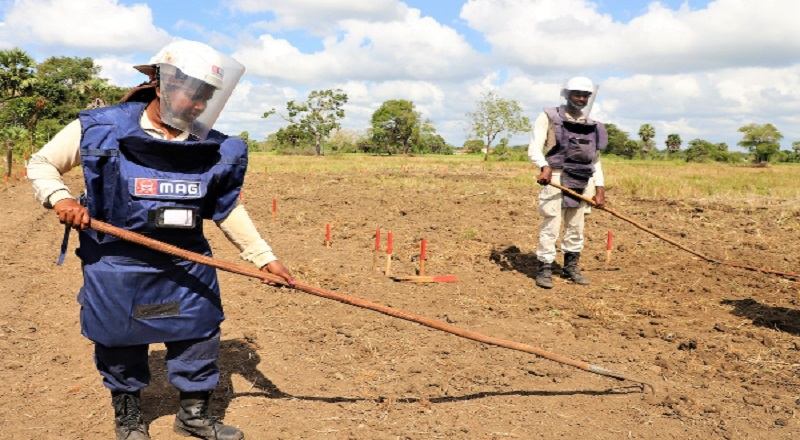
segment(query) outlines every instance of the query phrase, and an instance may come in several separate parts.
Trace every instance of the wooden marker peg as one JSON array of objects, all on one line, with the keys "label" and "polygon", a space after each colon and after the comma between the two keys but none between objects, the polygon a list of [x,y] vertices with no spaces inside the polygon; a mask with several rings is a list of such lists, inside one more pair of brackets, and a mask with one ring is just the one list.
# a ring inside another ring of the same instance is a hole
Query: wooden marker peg
[{"label": "wooden marker peg", "polygon": [[375,244],[373,254],[373,260],[372,271],[375,272],[377,271],[377,267],[378,257],[380,249],[380,229],[377,229],[375,235]]},{"label": "wooden marker peg", "polygon": [[425,274],[425,270],[426,248],[427,246],[426,239],[422,238],[420,245],[420,263],[418,273],[419,276],[424,276]]},{"label": "wooden marker peg", "polygon": [[612,232],[610,229],[607,234],[606,258],[605,262],[606,266],[610,262],[612,249]]},{"label": "wooden marker peg", "polygon": [[387,236],[386,262],[385,275],[390,277],[391,273],[391,269],[392,249],[392,233],[388,231]]},{"label": "wooden marker peg", "polygon": [[331,225],[326,223],[325,247],[330,247],[331,243]]}]

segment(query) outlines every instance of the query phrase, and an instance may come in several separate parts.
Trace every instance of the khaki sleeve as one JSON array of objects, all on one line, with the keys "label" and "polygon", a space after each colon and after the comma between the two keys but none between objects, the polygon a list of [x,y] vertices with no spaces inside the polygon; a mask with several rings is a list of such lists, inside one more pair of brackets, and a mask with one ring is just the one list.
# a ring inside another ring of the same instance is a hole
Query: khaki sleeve
[{"label": "khaki sleeve", "polygon": [[237,202],[236,206],[232,210],[227,217],[217,222],[217,224],[224,234],[240,251],[240,257],[245,260],[251,262],[260,268],[277,259],[271,248],[260,235],[245,208],[241,203]]},{"label": "khaki sleeve", "polygon": [[600,159],[600,155],[599,152],[595,160],[594,165],[595,170],[593,174],[594,186],[604,187],[604,176]]},{"label": "khaki sleeve", "polygon": [[46,208],[51,208],[60,200],[73,197],[61,176],[80,164],[80,149],[81,129],[80,120],[75,120],[69,124],[57,134],[35,154],[31,158],[27,167],[27,175],[33,187],[36,199]]},{"label": "khaki sleeve", "polygon": [[532,163],[541,169],[548,164],[545,157],[545,152],[555,145],[555,138],[548,116],[543,111],[537,118],[534,123],[531,139],[528,149],[528,155]]}]

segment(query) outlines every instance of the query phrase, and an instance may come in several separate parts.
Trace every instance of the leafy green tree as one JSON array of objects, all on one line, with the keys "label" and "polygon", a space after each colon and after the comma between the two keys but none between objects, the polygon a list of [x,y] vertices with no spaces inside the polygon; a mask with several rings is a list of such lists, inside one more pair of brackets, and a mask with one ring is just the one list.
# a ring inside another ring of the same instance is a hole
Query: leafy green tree
[{"label": "leafy green tree", "polygon": [[636,140],[629,140],[625,142],[622,153],[622,156],[631,159],[638,155],[642,152],[642,146],[641,142],[637,142]]},{"label": "leafy green tree", "polygon": [[771,124],[758,124],[752,123],[739,128],[739,132],[743,133],[743,138],[737,145],[745,147],[754,155],[756,163],[768,162],[771,156],[780,150],[780,141],[784,136]]},{"label": "leafy green tree", "polygon": [[792,144],[792,151],[796,154],[800,155],[800,141],[793,141]]},{"label": "leafy green tree", "polygon": [[443,137],[437,133],[434,125],[431,120],[426,119],[425,121],[420,120],[414,129],[411,140],[412,144],[411,148],[415,153],[452,154],[453,147],[447,144]]},{"label": "leafy green tree", "polygon": [[335,90],[312,91],[305,102],[300,103],[293,101],[287,102],[288,118],[293,136],[299,132],[304,133],[306,137],[310,138],[314,146],[317,156],[323,156],[322,143],[333,130],[340,127],[340,120],[344,118],[345,114],[343,107],[349,97],[339,89]]},{"label": "leafy green tree", "polygon": [[652,141],[656,134],[655,128],[649,124],[644,124],[640,126],[638,134],[642,142],[642,152],[649,152],[654,149],[655,145]]},{"label": "leafy green tree", "polygon": [[608,146],[601,152],[604,154],[612,154],[620,156],[625,156],[626,143],[630,140],[628,133],[621,130],[613,123],[604,124],[608,134]]},{"label": "leafy green tree", "polygon": [[688,147],[685,152],[687,162],[699,162],[712,161],[725,162],[732,161],[737,158],[731,155],[727,152],[728,148],[727,144],[723,143],[719,143],[715,144],[705,140],[699,139],[695,139],[689,142]]},{"label": "leafy green tree", "polygon": [[327,142],[327,144],[332,151],[339,153],[353,153],[358,151],[358,143],[364,138],[363,134],[355,130],[349,129],[343,129],[341,128],[332,132]]},{"label": "leafy green tree", "polygon": [[275,139],[278,151],[295,150],[301,149],[304,145],[310,147],[312,145],[313,139],[311,133],[305,130],[303,130],[299,124],[291,124],[278,130],[275,134]]},{"label": "leafy green tree", "polygon": [[668,152],[672,153],[679,151],[682,144],[682,140],[678,134],[669,134],[665,142]]},{"label": "leafy green tree", "polygon": [[530,131],[531,125],[529,118],[523,115],[523,109],[517,101],[504,99],[493,92],[486,92],[476,104],[476,111],[465,114],[469,120],[469,132],[475,137],[484,141],[486,153],[483,160],[488,160],[489,152],[494,141],[498,135],[505,133],[510,137],[516,134]]},{"label": "leafy green tree", "polygon": [[382,145],[389,155],[399,151],[402,154],[408,154],[414,137],[419,137],[421,116],[416,110],[413,102],[405,100],[387,100],[372,114],[371,123],[372,137],[375,145]]},{"label": "leafy green tree", "polygon": [[48,106],[49,101],[40,96],[26,96],[22,97],[16,97],[7,101],[0,111],[0,120],[6,125],[26,127],[29,139],[29,148],[32,154],[35,149],[35,141],[36,137],[35,133],[37,126],[39,120]]},{"label": "leafy green tree", "polygon": [[482,140],[476,139],[472,139],[470,140],[466,140],[463,145],[462,148],[472,153],[480,153],[482,149],[486,147]]},{"label": "leafy green tree", "polygon": [[260,150],[259,149],[258,141],[257,143],[254,139],[250,139],[250,136],[248,131],[244,131],[240,133],[238,137],[243,140],[244,140],[248,147],[248,151],[252,152]]}]

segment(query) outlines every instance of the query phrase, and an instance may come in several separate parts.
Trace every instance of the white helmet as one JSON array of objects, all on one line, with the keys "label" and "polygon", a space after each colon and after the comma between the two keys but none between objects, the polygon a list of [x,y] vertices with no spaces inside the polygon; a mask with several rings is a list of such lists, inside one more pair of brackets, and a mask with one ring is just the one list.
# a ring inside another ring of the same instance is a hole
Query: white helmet
[{"label": "white helmet", "polygon": [[578,77],[574,77],[567,81],[566,85],[562,88],[562,96],[566,97],[566,94],[570,91],[580,91],[594,93],[596,89],[590,78],[582,77]]},{"label": "white helmet", "polygon": [[[187,131],[204,140],[225,104],[244,72],[244,66],[234,59],[217,51],[208,45],[194,41],[178,39],[163,48],[150,60],[149,64],[134,66],[137,70],[148,75],[154,80],[157,74],[161,91],[161,117],[164,122],[180,130]],[[199,93],[192,97],[199,100],[202,95],[204,108],[199,113],[184,111],[171,104],[170,90],[199,90],[205,88],[210,93]]]},{"label": "white helmet", "polygon": [[223,77],[222,65],[224,64],[223,55],[209,46],[199,42],[187,40],[177,40],[162,48],[150,61],[148,65],[134,66],[137,70],[149,75],[155,72],[155,66],[161,66],[166,65],[178,69],[184,74],[212,85],[217,89],[222,89]]},{"label": "white helmet", "polygon": [[[561,91],[561,96],[565,99],[567,106],[573,110],[580,112],[580,118],[588,119],[597,93],[598,87],[589,78],[580,76],[569,79]],[[589,99],[584,101],[577,97],[571,97],[572,92],[588,93]]]}]

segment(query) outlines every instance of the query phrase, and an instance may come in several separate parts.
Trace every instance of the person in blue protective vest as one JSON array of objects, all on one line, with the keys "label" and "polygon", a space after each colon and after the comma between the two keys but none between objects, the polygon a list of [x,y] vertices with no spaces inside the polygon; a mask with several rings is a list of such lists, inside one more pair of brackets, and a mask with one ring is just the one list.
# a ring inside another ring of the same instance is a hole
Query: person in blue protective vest
[{"label": "person in blue protective vest", "polygon": [[555,182],[595,201],[598,207],[603,207],[605,203],[604,181],[599,152],[608,144],[608,135],[603,124],[588,117],[597,92],[597,87],[587,77],[574,77],[568,81],[560,93],[566,102],[558,107],[544,109],[535,121],[528,153],[530,160],[541,170],[536,179],[542,187],[539,194],[539,212],[543,219],[536,252],[538,263],[537,275],[535,279],[537,286],[547,289],[553,288],[552,266],[556,256],[556,244],[563,221],[565,227],[560,249],[565,253],[562,277],[581,285],[590,284],[589,279],[581,274],[578,265],[584,241],[584,218],[591,208],[587,202],[566,194],[548,183]]},{"label": "person in blue protective vest", "polygon": [[[142,416],[140,390],[149,384],[148,343],[166,343],[168,379],[180,392],[180,402],[174,424],[175,432],[207,439],[244,439],[243,431],[220,422],[208,412],[209,399],[219,380],[220,325],[224,318],[216,270],[210,267],[174,258],[88,229],[92,218],[189,250],[211,256],[211,250],[203,232],[203,220],[212,220],[241,251],[241,257],[294,285],[294,278],[261,237],[239,199],[247,164],[247,143],[211,129],[243,72],[244,65],[204,44],[180,39],[161,50],[147,65],[134,66],[149,77],[149,81],[133,89],[118,105],[80,112],[79,116],[31,158],[28,170],[38,201],[55,211],[61,223],[79,230],[80,245],[76,252],[82,261],[84,284],[79,293],[81,332],[95,343],[95,362],[105,385],[111,392],[117,439],[137,440],[150,438]],[[60,175],[81,164],[87,191],[82,203],[77,202],[64,184]]]}]

